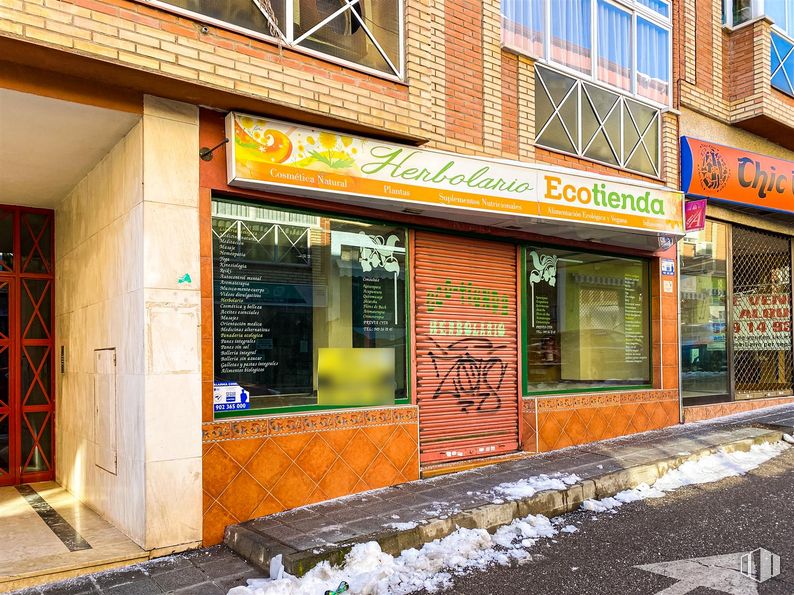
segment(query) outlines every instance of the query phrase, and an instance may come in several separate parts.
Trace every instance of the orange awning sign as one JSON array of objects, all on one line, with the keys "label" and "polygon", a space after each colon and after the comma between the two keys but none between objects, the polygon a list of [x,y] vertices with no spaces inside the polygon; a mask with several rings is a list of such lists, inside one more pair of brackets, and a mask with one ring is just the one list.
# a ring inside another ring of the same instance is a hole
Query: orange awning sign
[{"label": "orange awning sign", "polygon": [[794,162],[763,155],[687,137],[681,137],[682,191],[688,195],[787,213],[794,213]]}]

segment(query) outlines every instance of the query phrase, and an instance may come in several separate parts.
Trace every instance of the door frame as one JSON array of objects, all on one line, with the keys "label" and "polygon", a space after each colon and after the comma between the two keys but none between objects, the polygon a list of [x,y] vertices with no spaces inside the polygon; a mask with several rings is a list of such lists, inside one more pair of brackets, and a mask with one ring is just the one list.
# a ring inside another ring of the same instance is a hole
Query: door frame
[{"label": "door frame", "polygon": [[[0,486],[15,485],[21,483],[53,480],[55,476],[56,432],[55,413],[56,377],[54,352],[55,348],[55,292],[54,277],[55,259],[54,214],[53,210],[7,205],[0,205],[0,211],[12,214],[13,259],[13,271],[0,270],[0,280],[9,282],[9,401],[7,410],[9,415],[9,473],[0,478]],[[47,470],[24,473],[22,467],[28,460],[23,461],[22,445],[23,413],[45,412],[48,416],[45,426],[50,426],[50,451],[47,458],[48,466]],[[21,318],[22,291],[26,291],[25,282],[32,280],[46,281],[49,285],[49,323],[46,327],[47,339],[24,339],[23,334],[32,321],[26,321],[24,330]],[[24,405],[22,391],[22,364],[28,347],[46,347],[48,351],[45,357],[49,359],[49,380],[48,403],[39,405]],[[33,245],[29,254],[22,255],[22,232],[27,223],[22,221],[25,215],[46,215],[50,219],[36,239],[30,227],[25,228],[33,239]],[[47,272],[41,273],[22,271],[32,258],[34,251],[38,251],[47,265]],[[49,242],[50,254],[42,254],[40,243],[46,235]]]}]

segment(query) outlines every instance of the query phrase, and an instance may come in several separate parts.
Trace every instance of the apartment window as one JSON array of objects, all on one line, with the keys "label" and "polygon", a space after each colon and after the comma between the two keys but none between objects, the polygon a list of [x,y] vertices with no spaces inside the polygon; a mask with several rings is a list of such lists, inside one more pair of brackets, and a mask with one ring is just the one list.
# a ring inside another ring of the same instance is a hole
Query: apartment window
[{"label": "apartment window", "polygon": [[547,392],[594,389],[621,386],[646,386],[650,384],[650,292],[647,262],[640,259],[611,256],[587,252],[538,247],[526,247],[525,252],[526,304],[525,308],[526,348],[525,359],[527,392]]},{"label": "apartment window", "polygon": [[389,224],[364,222],[220,199],[212,202],[214,345],[214,405],[216,418],[284,410],[386,405],[406,401],[406,229]]},{"label": "apartment window", "polygon": [[535,141],[538,145],[655,177],[660,177],[660,110],[607,89],[543,66],[536,64],[535,95]]},{"label": "apartment window", "polygon": [[764,4],[766,15],[772,19],[777,27],[790,36],[794,36],[794,0],[768,0]]},{"label": "apartment window", "polygon": [[579,76],[584,75],[592,80],[658,104],[669,105],[671,86],[671,26],[669,1],[659,0],[502,0],[502,38],[505,46],[558,66]]},{"label": "apartment window", "polygon": [[329,57],[367,70],[398,77],[403,77],[403,25],[402,2],[398,0],[212,0],[144,0],[151,4],[171,9],[204,22],[241,31],[246,34],[273,39],[295,48]]}]

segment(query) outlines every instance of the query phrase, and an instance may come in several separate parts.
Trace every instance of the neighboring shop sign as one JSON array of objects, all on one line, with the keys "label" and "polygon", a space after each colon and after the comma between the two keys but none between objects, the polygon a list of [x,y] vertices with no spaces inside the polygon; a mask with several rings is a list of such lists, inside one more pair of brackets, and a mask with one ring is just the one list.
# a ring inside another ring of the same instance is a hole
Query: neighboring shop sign
[{"label": "neighboring shop sign", "polygon": [[703,199],[697,200],[690,200],[685,203],[685,230],[687,233],[695,231],[700,231],[705,228],[707,204],[707,200]]},{"label": "neighboring shop sign", "polygon": [[747,295],[735,294],[733,298],[734,316],[734,348],[741,351],[791,351],[791,321],[790,298],[789,294],[757,294]]},{"label": "neighboring shop sign", "polygon": [[229,185],[253,188],[294,188],[310,193],[333,193],[399,203],[421,203],[461,210],[521,217],[530,217],[676,235],[683,235],[683,199],[681,193],[661,187],[548,166],[517,164],[422,149],[298,126],[230,112],[226,120],[226,132],[231,141],[227,164]]},{"label": "neighboring shop sign", "polygon": [[516,279],[517,271],[515,245],[466,238],[465,256],[461,252],[461,237],[416,232],[414,262],[417,401],[419,409],[420,457],[423,463],[479,457],[518,450],[518,403]]},{"label": "neighboring shop sign", "polygon": [[794,214],[794,162],[784,160],[687,137],[681,137],[682,189],[685,194],[735,203]]}]

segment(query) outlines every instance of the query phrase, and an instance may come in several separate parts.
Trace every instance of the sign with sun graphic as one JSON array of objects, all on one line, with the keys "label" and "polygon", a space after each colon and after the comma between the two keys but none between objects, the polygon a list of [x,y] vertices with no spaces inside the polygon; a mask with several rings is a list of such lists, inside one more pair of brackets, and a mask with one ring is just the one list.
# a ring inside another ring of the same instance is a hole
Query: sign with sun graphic
[{"label": "sign with sun graphic", "polygon": [[641,231],[652,234],[683,235],[683,194],[658,185],[538,164],[529,164],[461,155],[403,145],[291,124],[244,114],[229,113],[226,120],[227,134],[231,141],[227,157],[228,181],[230,185],[257,189],[284,190],[303,196],[313,196],[377,208],[397,210],[410,205],[433,210],[433,214],[465,220],[485,221],[483,214],[499,221],[512,217],[530,217],[540,222],[547,220]]}]

